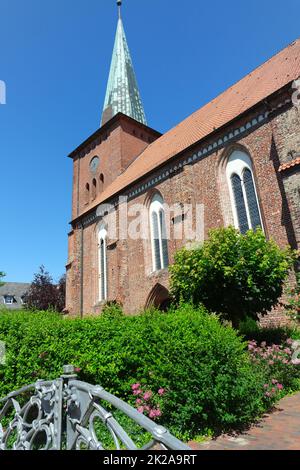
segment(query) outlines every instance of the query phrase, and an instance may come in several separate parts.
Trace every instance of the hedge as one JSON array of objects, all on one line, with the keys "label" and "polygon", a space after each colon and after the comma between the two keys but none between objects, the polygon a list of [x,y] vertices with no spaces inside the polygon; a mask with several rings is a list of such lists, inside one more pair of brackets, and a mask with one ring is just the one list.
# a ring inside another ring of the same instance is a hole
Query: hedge
[{"label": "hedge", "polygon": [[5,341],[7,349],[6,366],[0,366],[0,396],[40,378],[52,380],[61,374],[63,365],[71,363],[79,369],[79,378],[93,384],[100,384],[111,392],[134,405],[137,397],[133,395],[132,385],[139,383],[141,388],[155,394],[160,388],[166,391],[160,402],[162,414],[158,421],[170,428],[178,437],[187,439],[211,430],[215,432],[249,423],[265,409],[263,394],[263,376],[251,362],[245,348],[245,343],[231,327],[222,325],[217,316],[207,313],[203,307],[195,308],[189,305],[183,305],[175,311],[164,314],[159,312],[150,312],[135,317],[109,316],[81,319],[62,319],[59,315],[48,313],[10,313],[0,312],[0,340]]}]

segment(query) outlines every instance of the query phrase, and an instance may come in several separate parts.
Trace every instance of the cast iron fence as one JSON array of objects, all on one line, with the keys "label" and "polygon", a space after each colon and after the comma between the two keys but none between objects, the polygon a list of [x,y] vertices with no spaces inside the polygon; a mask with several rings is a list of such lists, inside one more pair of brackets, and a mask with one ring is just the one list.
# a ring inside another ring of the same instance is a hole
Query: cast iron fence
[{"label": "cast iron fence", "polygon": [[[68,365],[63,367],[63,375],[58,379],[51,381],[40,380],[35,383],[11,393],[0,401],[4,405],[0,412],[0,450],[83,450],[128,449],[132,450],[143,449],[160,449],[189,450],[190,448],[168,432],[166,428],[157,424],[115,396],[107,392],[99,385],[94,386],[78,380],[73,366]],[[135,429],[144,430],[143,445],[139,447],[134,441],[142,437]],[[128,422],[133,423],[134,437],[131,436],[133,429],[128,430]],[[127,417],[125,427],[123,417]]]}]

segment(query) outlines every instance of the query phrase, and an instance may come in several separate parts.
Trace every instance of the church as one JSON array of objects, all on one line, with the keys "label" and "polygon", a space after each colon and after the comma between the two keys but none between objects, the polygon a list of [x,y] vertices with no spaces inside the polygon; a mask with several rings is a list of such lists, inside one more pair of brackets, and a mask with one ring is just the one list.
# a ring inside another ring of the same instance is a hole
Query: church
[{"label": "church", "polygon": [[[148,126],[124,30],[121,13],[122,0],[117,0],[119,16],[100,129],[90,136],[69,155],[73,162],[73,185],[71,230],[68,236],[66,311],[71,315],[99,314],[106,302],[116,302],[122,305],[125,313],[134,314],[150,306],[166,309],[169,301],[169,280],[168,265],[173,262],[174,254],[182,247],[207,237],[209,229],[232,225],[243,233],[260,226],[268,239],[272,238],[282,247],[300,248],[300,81],[300,40],[295,41],[231,87],[164,134]],[[139,234],[137,213],[142,211],[145,224]],[[279,313],[274,312],[274,321]]]}]

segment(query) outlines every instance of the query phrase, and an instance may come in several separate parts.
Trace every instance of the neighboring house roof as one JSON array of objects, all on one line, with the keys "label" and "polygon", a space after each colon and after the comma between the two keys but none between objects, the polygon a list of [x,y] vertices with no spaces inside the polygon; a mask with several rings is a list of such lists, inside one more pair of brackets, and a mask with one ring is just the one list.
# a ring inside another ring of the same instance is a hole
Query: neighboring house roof
[{"label": "neighboring house roof", "polygon": [[14,297],[14,301],[12,305],[7,305],[11,308],[20,308],[22,305],[22,300],[21,300],[24,295],[28,290],[31,284],[27,283],[19,283],[7,282],[2,286],[0,286],[0,305],[4,304],[4,297],[6,296],[10,296]]},{"label": "neighboring house roof", "polygon": [[94,203],[87,207],[82,214],[86,212],[115,195],[168,160],[232,121],[259,103],[266,98],[298,78],[300,74],[300,39],[297,40],[281,51],[231,87],[169,131],[156,140],[144,150],[138,158],[98,196]]}]

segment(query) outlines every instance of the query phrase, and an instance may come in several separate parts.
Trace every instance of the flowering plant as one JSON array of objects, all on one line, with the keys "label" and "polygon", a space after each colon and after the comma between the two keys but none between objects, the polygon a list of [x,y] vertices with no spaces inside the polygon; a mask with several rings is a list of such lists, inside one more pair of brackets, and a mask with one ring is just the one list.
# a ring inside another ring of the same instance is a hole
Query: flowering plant
[{"label": "flowering plant", "polygon": [[143,389],[140,383],[134,383],[131,388],[133,395],[136,397],[135,404],[139,412],[149,417],[150,419],[155,420],[162,416],[162,398],[166,393],[166,389],[160,387],[155,394],[150,390]]},{"label": "flowering plant", "polygon": [[269,399],[273,399],[277,398],[278,393],[285,389],[293,389],[295,385],[293,381],[300,379],[300,366],[293,360],[294,348],[293,350],[294,339],[289,338],[281,345],[277,345],[275,344],[269,345],[264,341],[259,344],[254,340],[248,342],[248,350],[251,358],[254,363],[263,369],[265,376],[269,380],[264,386],[265,397]]},{"label": "flowering plant", "polygon": [[272,379],[270,383],[268,383],[264,384],[264,397],[271,402],[272,402],[277,399],[283,389],[284,388],[282,384],[279,383],[276,379]]}]

